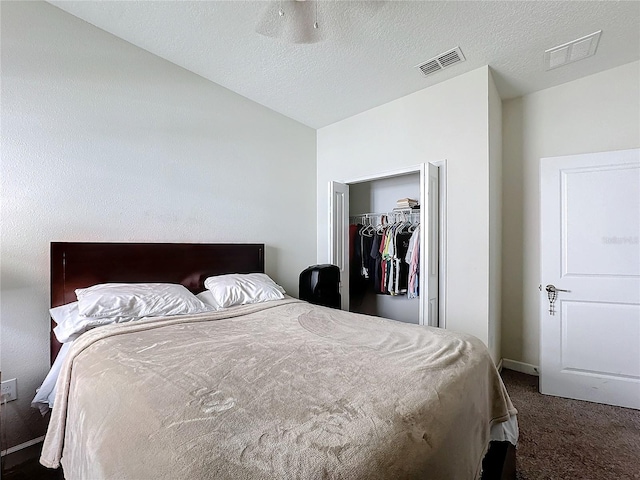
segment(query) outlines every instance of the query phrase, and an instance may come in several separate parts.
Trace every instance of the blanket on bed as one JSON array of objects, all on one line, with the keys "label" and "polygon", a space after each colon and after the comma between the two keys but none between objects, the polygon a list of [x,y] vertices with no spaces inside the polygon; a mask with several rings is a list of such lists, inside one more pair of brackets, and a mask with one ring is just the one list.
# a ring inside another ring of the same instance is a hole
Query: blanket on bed
[{"label": "blanket on bed", "polygon": [[397,478],[472,479],[478,476],[492,422],[504,421],[516,413],[486,348],[478,339],[439,329],[407,324],[320,307],[292,299],[238,307],[228,311],[101,327],[83,334],[72,347],[60,373],[55,403],[40,462],[49,468],[62,464],[67,480],[84,479],[322,479],[386,479]]}]

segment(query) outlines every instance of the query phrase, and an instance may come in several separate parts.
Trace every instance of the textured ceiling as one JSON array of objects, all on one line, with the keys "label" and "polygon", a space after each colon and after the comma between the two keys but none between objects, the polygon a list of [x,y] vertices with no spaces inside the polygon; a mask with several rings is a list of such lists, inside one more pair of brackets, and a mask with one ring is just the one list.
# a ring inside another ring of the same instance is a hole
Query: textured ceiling
[{"label": "textured ceiling", "polygon": [[[50,1],[56,6],[142,48],[274,110],[314,128],[319,128],[487,64],[492,68],[498,89],[503,99],[516,97],[640,59],[640,2],[579,1],[323,1],[318,2],[319,43],[297,44],[255,33],[267,22],[279,21],[278,10],[281,3],[285,12],[283,20],[294,21],[295,6],[285,1]],[[591,33],[603,30],[596,56],[550,71],[544,71],[543,51]],[[467,61],[425,78],[414,66],[459,45]]]}]

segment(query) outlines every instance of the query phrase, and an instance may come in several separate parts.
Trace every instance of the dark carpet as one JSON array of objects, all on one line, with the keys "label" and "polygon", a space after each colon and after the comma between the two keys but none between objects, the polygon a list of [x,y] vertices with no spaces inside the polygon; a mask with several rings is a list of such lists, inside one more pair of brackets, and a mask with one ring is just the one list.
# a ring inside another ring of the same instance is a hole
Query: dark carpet
[{"label": "dark carpet", "polygon": [[588,480],[619,480],[640,479],[640,411],[618,407],[543,395],[538,392],[538,377],[523,374],[505,369],[501,375],[514,405],[518,410],[520,436],[516,456],[517,480],[538,480],[565,479]]},{"label": "dark carpet", "polygon": [[[516,456],[518,480],[621,480],[640,479],[640,411],[542,395],[538,391],[538,377],[523,374],[505,369],[501,374],[513,402],[518,411],[520,438]],[[61,480],[61,473],[46,469],[33,460],[3,472],[3,480]]]},{"label": "dark carpet", "polygon": [[2,477],[3,480],[65,480],[61,469],[55,470],[48,469],[42,466],[38,463],[37,459],[33,459],[15,467],[9,469],[5,472],[3,472]]}]

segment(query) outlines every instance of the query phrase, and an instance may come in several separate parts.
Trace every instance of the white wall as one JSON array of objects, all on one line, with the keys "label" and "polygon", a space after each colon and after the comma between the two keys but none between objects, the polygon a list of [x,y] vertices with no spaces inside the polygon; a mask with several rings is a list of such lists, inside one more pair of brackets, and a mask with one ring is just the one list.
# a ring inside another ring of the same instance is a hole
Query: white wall
[{"label": "white wall", "polygon": [[420,177],[419,173],[409,173],[404,175],[352,184],[350,187],[350,216],[361,213],[382,212],[391,212],[396,206],[397,200],[403,198],[411,198],[419,201],[420,197]]},{"label": "white wall", "polygon": [[8,404],[5,413],[6,448],[42,435],[46,424],[28,404],[49,369],[49,241],[265,242],[267,271],[296,296],[299,272],[316,260],[315,184],[316,132],[98,29],[44,2],[2,2],[2,111],[1,330],[1,365],[3,379],[18,377],[18,401]]},{"label": "white wall", "polygon": [[501,280],[502,246],[502,102],[492,77],[490,74],[489,81],[489,194],[489,280],[487,284],[487,295],[489,299],[489,344],[494,362],[498,362],[501,357],[501,300],[502,284]]},{"label": "white wall", "polygon": [[317,176],[318,240],[318,262],[328,262],[328,181],[334,180],[342,181],[389,171],[439,159],[447,159],[447,178],[448,204],[446,213],[447,251],[445,260],[447,328],[470,333],[488,343],[489,332],[488,327],[489,301],[487,293],[489,280],[489,81],[490,73],[488,67],[483,67],[318,130]]},{"label": "white wall", "polygon": [[627,149],[640,147],[640,61],[629,64],[503,103],[503,172],[502,347],[503,357],[539,366],[539,284],[545,282],[540,277],[540,265],[539,159],[545,157]]}]

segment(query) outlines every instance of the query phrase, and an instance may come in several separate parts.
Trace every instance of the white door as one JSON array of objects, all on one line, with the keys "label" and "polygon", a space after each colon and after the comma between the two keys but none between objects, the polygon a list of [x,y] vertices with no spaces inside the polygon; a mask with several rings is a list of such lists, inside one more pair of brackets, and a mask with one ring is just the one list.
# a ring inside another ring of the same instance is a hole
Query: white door
[{"label": "white door", "polygon": [[349,186],[332,180],[329,184],[329,262],[340,269],[341,282],[340,286],[341,302],[341,309],[349,312]]},{"label": "white door", "polygon": [[[549,158],[541,160],[541,364],[540,393],[640,409],[640,149],[622,151]],[[552,286],[560,290],[551,310],[547,291]]]},{"label": "white door", "polygon": [[[432,164],[427,164],[427,169],[428,181],[426,185],[426,191],[424,194],[427,207],[425,210],[426,218],[422,219],[422,225],[426,225],[426,228],[422,230],[422,234],[426,237],[423,243],[425,249],[424,264],[422,272],[427,272],[426,279],[426,284],[422,281],[422,286],[426,292],[427,296],[428,314],[427,325],[437,327],[439,326],[439,248],[439,171],[438,167]],[[422,190],[425,190],[423,181],[423,186]]]}]

